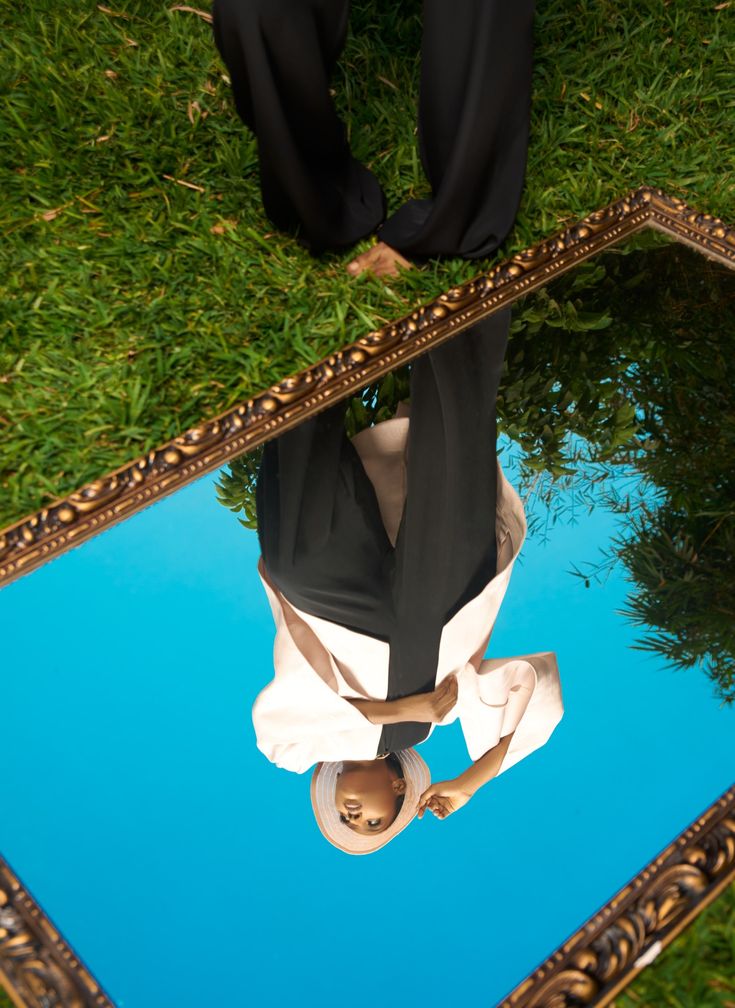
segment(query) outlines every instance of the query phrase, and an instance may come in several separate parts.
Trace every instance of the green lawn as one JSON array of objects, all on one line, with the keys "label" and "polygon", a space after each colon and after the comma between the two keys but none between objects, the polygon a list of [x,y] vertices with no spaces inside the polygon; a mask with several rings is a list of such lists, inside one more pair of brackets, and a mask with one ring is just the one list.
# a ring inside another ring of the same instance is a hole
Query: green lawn
[{"label": "green lawn", "polygon": [[[345,273],[346,254],[313,260],[288,237],[273,233],[260,208],[255,143],[237,118],[208,23],[196,14],[141,0],[109,0],[114,6],[39,0],[5,11],[1,74],[0,145],[3,185],[0,386],[0,528],[322,356],[643,183],[655,185],[735,222],[735,5],[695,0],[542,0],[538,3],[531,139],[526,186],[515,229],[492,261],[440,260],[398,281],[352,280]],[[381,178],[392,210],[409,196],[427,192],[415,149],[414,122],[421,4],[355,0],[350,38],[334,81],[337,99],[350,125],[354,150]]]}]

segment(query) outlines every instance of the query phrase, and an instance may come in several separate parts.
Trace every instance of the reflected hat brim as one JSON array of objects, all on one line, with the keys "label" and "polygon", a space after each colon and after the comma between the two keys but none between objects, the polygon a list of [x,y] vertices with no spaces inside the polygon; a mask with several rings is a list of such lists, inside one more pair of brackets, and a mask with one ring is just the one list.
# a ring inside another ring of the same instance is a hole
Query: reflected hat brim
[{"label": "reflected hat brim", "polygon": [[328,841],[347,854],[366,854],[374,852],[387,844],[407,826],[417,813],[421,794],[429,787],[431,780],[429,768],[422,758],[412,749],[405,749],[394,754],[400,761],[406,786],[402,807],[394,822],[385,830],[373,836],[356,833],[340,820],[335,804],[335,792],[338,774],[342,769],[342,762],[318,763],[313,772],[310,791],[313,810],[319,829]]}]

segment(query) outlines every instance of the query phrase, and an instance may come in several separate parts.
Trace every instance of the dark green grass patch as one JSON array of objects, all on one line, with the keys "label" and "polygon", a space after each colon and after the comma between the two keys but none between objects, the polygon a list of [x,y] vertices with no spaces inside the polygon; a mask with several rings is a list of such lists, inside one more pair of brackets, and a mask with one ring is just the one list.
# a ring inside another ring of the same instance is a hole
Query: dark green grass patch
[{"label": "dark green grass patch", "polygon": [[[730,221],[735,221],[735,44],[735,8],[730,4],[618,0],[537,3],[532,128],[525,189],[516,225],[499,253],[487,261],[440,260],[388,283],[366,276],[354,281],[345,272],[346,254],[312,259],[293,239],[275,232],[261,210],[255,141],[238,120],[208,22],[194,13],[136,0],[103,5],[42,0],[6,11],[0,66],[0,167],[3,182],[0,323],[0,527],[91,480],[419,304],[643,183],[660,186]],[[419,72],[420,3],[355,0],[348,43],[332,84],[348,125],[355,154],[377,172],[392,209],[427,190],[415,146],[415,111]]]}]

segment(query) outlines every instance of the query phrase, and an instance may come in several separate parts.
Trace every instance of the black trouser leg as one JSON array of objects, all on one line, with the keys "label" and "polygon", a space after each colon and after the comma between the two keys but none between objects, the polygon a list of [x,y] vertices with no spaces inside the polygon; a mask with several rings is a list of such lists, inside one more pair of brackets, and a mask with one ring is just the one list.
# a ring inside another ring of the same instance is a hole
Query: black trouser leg
[{"label": "black trouser leg", "polygon": [[[512,314],[506,308],[422,357],[414,364],[411,381],[411,408],[406,505],[395,548],[396,558],[393,591],[394,629],[391,634],[388,699],[429,691],[435,687],[440,640],[444,624],[495,576],[497,468],[496,453],[496,400]],[[408,723],[384,726],[380,751],[394,751],[414,744],[428,734],[428,725]]]},{"label": "black trouser leg", "polygon": [[212,11],[215,43],[228,69],[238,115],[257,135],[262,196],[266,213],[277,227],[290,231],[299,229],[302,241],[315,253],[352,244],[376,229],[385,216],[385,200],[377,179],[351,156],[344,125],[337,115],[329,91],[329,78],[346,39],[350,0],[214,0]]},{"label": "black trouser leg", "polygon": [[437,255],[456,255],[471,259],[487,256],[500,246],[512,227],[520,201],[525,172],[529,134],[534,0],[424,0],[421,83],[419,114],[419,143],[423,166],[432,188],[432,199],[409,201],[387,220],[379,232],[380,239],[409,257],[421,258]]},{"label": "black trouser leg", "polygon": [[396,544],[396,571],[394,593],[399,612],[414,608],[441,616],[446,621],[470,598],[479,592],[495,574],[496,550],[495,516],[497,484],[496,439],[496,401],[510,325],[511,309],[505,308],[416,360],[411,375],[411,408],[406,505]]}]

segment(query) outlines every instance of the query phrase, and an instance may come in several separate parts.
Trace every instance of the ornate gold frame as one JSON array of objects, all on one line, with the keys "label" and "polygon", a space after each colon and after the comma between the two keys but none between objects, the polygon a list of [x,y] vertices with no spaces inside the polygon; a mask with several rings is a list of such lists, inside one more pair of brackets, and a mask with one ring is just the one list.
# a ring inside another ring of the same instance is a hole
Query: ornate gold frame
[{"label": "ornate gold frame", "polygon": [[563,1008],[568,1005],[604,1008],[711,902],[735,879],[735,789],[734,785],[715,802],[499,1004],[496,1008]]},{"label": "ornate gold frame", "polygon": [[[352,344],[251,399],[191,429],[166,444],[0,532],[0,586],[7,584],[228,461],[377,378],[486,316],[606,248],[645,228],[654,228],[735,269],[735,230],[709,214],[701,213],[659,189],[643,186],[555,235]],[[713,805],[501,1002],[498,1008],[559,1008],[573,1004],[602,1008],[735,877],[735,786]],[[0,856],[0,981],[20,1008],[56,1005],[66,1008],[114,1008],[113,1003]]]},{"label": "ornate gold frame", "polygon": [[114,1004],[81,961],[0,855],[0,987],[5,989],[18,1008],[115,1008]]},{"label": "ornate gold frame", "polygon": [[[735,786],[728,790],[501,1002],[496,1008],[564,1008],[571,1005],[588,1008],[603,1008],[735,878]],[[114,1008],[114,1004],[0,856],[0,984],[6,988],[19,1008]]]},{"label": "ornate gold frame", "polygon": [[709,214],[701,213],[659,189],[643,186],[555,235],[417,309],[239,405],[183,433],[166,444],[0,532],[0,586],[10,582],[199,477],[223,465],[227,460],[266,441],[274,432],[286,430],[333,401],[354,392],[433,345],[438,344],[587,258],[645,228],[654,228],[731,267],[735,267],[735,230]]}]

